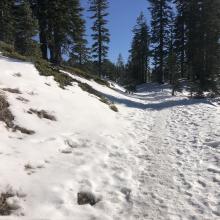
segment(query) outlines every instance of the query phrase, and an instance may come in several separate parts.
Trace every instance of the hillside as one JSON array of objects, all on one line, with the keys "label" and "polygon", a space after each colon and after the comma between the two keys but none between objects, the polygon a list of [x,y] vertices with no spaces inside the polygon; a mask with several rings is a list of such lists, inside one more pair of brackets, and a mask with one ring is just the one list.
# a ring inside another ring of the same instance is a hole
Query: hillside
[{"label": "hillside", "polygon": [[[166,84],[160,87],[155,84],[144,85],[140,86],[136,94],[127,94],[124,89],[117,85],[111,83],[112,88],[64,71],[59,74],[66,74],[73,79],[72,85],[66,86],[64,90],[52,77],[39,75],[33,64],[0,56],[0,176],[0,219],[38,219],[65,220],[69,219],[84,220],[128,220],[199,219],[216,220],[220,218],[219,192],[220,180],[220,107],[217,103],[212,103],[206,99],[190,99],[186,96],[171,97],[170,89]],[[113,102],[119,111],[112,111]],[[85,89],[85,84],[90,86],[90,90]]]}]

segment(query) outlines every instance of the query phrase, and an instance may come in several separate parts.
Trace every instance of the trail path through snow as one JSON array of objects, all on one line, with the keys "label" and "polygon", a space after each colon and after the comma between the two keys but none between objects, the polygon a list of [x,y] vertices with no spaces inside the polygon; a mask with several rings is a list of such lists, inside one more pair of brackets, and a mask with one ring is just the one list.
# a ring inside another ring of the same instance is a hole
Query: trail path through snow
[{"label": "trail path through snow", "polygon": [[[214,140],[219,140],[220,136],[220,130],[219,108],[215,108],[209,102],[198,100],[191,100],[175,98],[166,98],[158,100],[156,98],[162,94],[158,93],[152,93],[147,99],[151,98],[151,103],[145,101],[145,109],[135,109],[135,113],[131,113],[130,121],[131,125],[134,129],[135,138],[137,141],[134,152],[138,159],[137,176],[139,183],[137,194],[134,198],[134,214],[132,219],[155,219],[159,220],[170,219],[176,220],[181,219],[220,219],[220,193],[219,189],[220,185],[219,176],[220,172],[220,159],[219,142]],[[152,120],[150,124],[148,120]]]},{"label": "trail path through snow", "polygon": [[[75,82],[64,90],[59,87],[52,77],[46,77],[40,76],[32,64],[0,57],[0,90],[7,88],[18,88],[22,94],[6,93],[16,124],[36,131],[34,135],[28,136],[18,132],[14,133],[5,128],[4,123],[0,123],[0,193],[7,192],[8,185],[15,195],[10,202],[14,208],[10,219],[20,219],[79,220],[220,220],[220,107],[212,105],[208,100],[191,100],[184,97],[171,97],[169,88],[165,85],[161,87],[154,85],[144,85],[139,88],[137,93],[128,95],[121,87],[116,85],[114,90],[79,77],[70,75],[80,81],[87,83],[114,102],[119,109],[118,113],[111,111],[108,106],[101,102],[96,97],[81,90]],[[94,193],[100,200],[95,206],[85,205],[80,207],[77,203],[77,194],[80,190]],[[38,110],[45,110],[56,117],[57,121],[50,121],[28,113],[31,108]],[[1,219],[6,220],[4,215]]]}]

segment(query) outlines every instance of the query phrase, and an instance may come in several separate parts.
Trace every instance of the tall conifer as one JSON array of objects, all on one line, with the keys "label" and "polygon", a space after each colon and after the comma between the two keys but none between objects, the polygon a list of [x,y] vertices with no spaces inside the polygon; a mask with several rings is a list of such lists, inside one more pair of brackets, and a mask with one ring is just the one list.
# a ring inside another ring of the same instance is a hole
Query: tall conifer
[{"label": "tall conifer", "polygon": [[92,28],[93,33],[92,36],[94,42],[92,46],[92,50],[93,56],[97,60],[98,66],[98,70],[100,77],[103,73],[102,72],[102,66],[104,62],[107,57],[109,47],[108,46],[108,45],[110,41],[110,36],[108,28],[106,26],[108,22],[106,18],[108,14],[107,10],[109,6],[109,4],[107,0],[90,0],[90,8],[89,10],[92,14],[91,19],[95,21],[94,22]]}]

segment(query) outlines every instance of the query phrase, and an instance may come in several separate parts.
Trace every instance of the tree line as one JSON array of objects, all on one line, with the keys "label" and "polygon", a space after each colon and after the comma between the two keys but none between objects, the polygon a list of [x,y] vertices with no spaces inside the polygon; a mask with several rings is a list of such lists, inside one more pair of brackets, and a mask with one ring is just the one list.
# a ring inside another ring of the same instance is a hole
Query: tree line
[{"label": "tree line", "polygon": [[88,46],[86,31],[86,22],[83,16],[84,9],[81,5],[79,0],[1,0],[0,5],[0,40],[13,45],[18,52],[24,55],[31,55],[36,52],[44,59],[49,61],[57,65],[64,63],[86,69],[99,75],[100,77],[104,75],[115,81],[125,84],[135,84],[153,81],[160,83],[170,82],[177,90],[182,79],[187,80],[191,91],[201,95],[205,92],[219,93],[220,81],[220,0],[147,0],[150,6],[148,9],[151,14],[151,21],[147,22],[143,12],[138,17],[135,25],[132,31],[133,36],[128,60],[124,61],[120,53],[116,63],[112,63],[108,58],[108,54],[110,38],[110,33],[108,27],[108,16],[109,0],[88,0],[89,5],[88,10],[90,14],[90,18],[93,22],[92,28],[92,37],[93,43],[90,49]]}]

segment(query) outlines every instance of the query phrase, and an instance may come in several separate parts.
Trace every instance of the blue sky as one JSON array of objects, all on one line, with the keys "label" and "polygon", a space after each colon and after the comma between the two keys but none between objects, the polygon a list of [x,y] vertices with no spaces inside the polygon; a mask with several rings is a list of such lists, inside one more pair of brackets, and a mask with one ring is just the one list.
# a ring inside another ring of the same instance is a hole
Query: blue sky
[{"label": "blue sky", "polygon": [[[130,48],[132,37],[132,33],[131,31],[136,22],[136,18],[137,18],[141,11],[143,11],[146,17],[148,24],[150,23],[150,16],[148,10],[149,5],[147,0],[109,0],[110,5],[109,12],[110,13],[108,17],[109,22],[108,26],[110,31],[111,37],[110,47],[109,54],[109,59],[114,62],[116,61],[119,53],[123,55],[125,62],[128,56],[128,51]],[[90,38],[91,30],[90,28],[92,24],[91,20],[89,18],[90,13],[85,10],[85,18],[87,22],[87,33],[90,46],[91,44],[91,40]],[[89,6],[88,0],[81,0],[82,6],[87,10]]]}]

